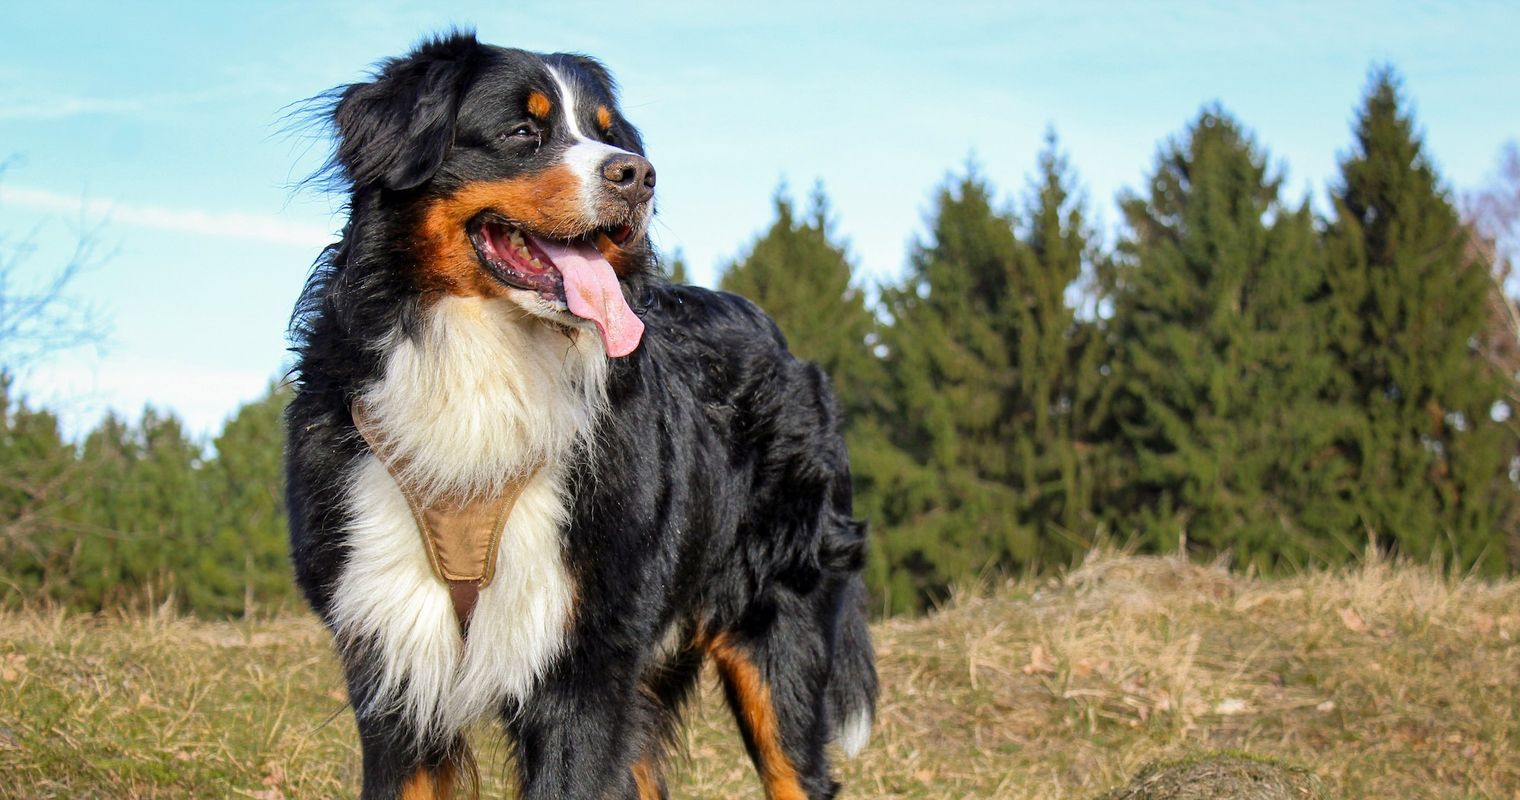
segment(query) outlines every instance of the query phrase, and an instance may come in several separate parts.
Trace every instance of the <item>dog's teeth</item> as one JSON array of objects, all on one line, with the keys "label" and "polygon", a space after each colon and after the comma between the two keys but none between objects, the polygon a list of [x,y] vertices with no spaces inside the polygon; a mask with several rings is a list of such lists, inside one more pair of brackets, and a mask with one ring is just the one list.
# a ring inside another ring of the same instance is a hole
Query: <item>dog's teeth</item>
[{"label": "dog's teeth", "polygon": [[510,236],[510,242],[516,247],[520,249],[524,246],[524,241],[519,231],[513,230]]},{"label": "dog's teeth", "polygon": [[535,267],[543,267],[540,261],[537,257],[531,258],[531,264]]}]

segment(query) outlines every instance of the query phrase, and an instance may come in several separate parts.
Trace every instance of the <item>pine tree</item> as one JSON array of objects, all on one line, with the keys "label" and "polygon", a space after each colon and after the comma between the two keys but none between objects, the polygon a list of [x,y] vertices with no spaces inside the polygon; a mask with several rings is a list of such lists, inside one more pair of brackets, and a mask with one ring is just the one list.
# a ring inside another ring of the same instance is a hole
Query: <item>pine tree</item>
[{"label": "pine tree", "polygon": [[[1469,247],[1474,257],[1488,268],[1490,277],[1484,332],[1479,341],[1479,352],[1503,387],[1505,395],[1503,404],[1495,407],[1495,418],[1515,433],[1520,433],[1520,361],[1520,296],[1510,290],[1520,262],[1520,142],[1511,141],[1503,148],[1494,174],[1486,186],[1462,197],[1461,211],[1464,224],[1469,230]],[[1506,514],[1499,522],[1509,542],[1510,564],[1515,564],[1520,554],[1520,502],[1513,502],[1513,494]],[[1520,463],[1520,435],[1511,456],[1512,463]]]},{"label": "pine tree", "polygon": [[1269,566],[1283,559],[1299,563],[1345,555],[1335,538],[1345,528],[1345,506],[1336,502],[1343,466],[1326,455],[1340,422],[1319,400],[1330,373],[1311,308],[1324,283],[1323,264],[1307,207],[1289,208],[1279,198],[1281,178],[1270,174],[1266,156],[1239,124],[1216,107],[1205,109],[1180,139],[1162,148],[1147,197],[1127,196],[1121,203],[1129,231],[1120,248],[1114,328],[1115,433],[1123,470],[1106,502],[1116,509],[1120,533],[1138,532],[1153,549],[1172,550],[1185,541],[1210,554],[1232,549],[1238,562]]},{"label": "pine tree", "polygon": [[1484,266],[1473,259],[1449,194],[1425,154],[1423,143],[1401,99],[1397,75],[1387,68],[1375,73],[1355,125],[1352,152],[1342,161],[1340,184],[1332,189],[1335,213],[1329,231],[1332,348],[1341,371],[1335,395],[1361,418],[1356,430],[1342,445],[1355,467],[1354,500],[1362,529],[1382,544],[1419,558],[1441,553],[1463,566],[1476,565],[1487,573],[1503,569],[1509,556],[1498,522],[1515,499],[1513,487],[1505,476],[1507,454],[1515,448],[1512,432],[1492,419],[1492,408],[1503,396],[1502,387],[1473,351],[1483,328],[1488,277]]},{"label": "pine tree", "polygon": [[666,260],[666,271],[668,279],[674,284],[685,284],[690,283],[689,270],[684,253],[678,249]]},{"label": "pine tree", "polygon": [[71,447],[63,440],[56,416],[45,410],[31,408],[23,399],[13,396],[11,376],[0,370],[0,579],[0,596],[8,603],[22,603],[45,591],[47,580],[55,565],[67,558],[65,511],[78,499],[81,475]]},{"label": "pine tree", "polygon": [[202,577],[195,574],[216,499],[209,496],[203,483],[201,447],[190,439],[177,418],[148,407],[136,425],[129,425],[110,414],[86,439],[82,460],[91,477],[88,501],[80,504],[76,518],[77,537],[67,583],[59,586],[61,599],[72,607],[94,610],[111,607],[139,607],[146,602],[162,603],[172,595],[179,608],[194,610],[184,588]]},{"label": "pine tree", "polygon": [[1095,250],[1081,200],[1074,195],[1075,177],[1051,130],[1048,134],[1019,224],[1021,234],[1017,260],[1010,278],[1010,358],[1017,380],[1005,402],[1005,440],[1014,452],[1013,482],[1022,496],[1017,514],[1037,531],[1043,558],[1057,560],[1078,542],[1091,541],[1085,534],[1092,528],[1093,469],[1078,440],[1087,436],[1098,388],[1095,380],[1102,355],[1101,340],[1092,334],[1091,325],[1079,322],[1067,296],[1088,272]]},{"label": "pine tree", "polygon": [[938,193],[927,239],[913,246],[905,284],[883,291],[883,304],[893,323],[884,336],[892,389],[890,410],[885,427],[901,457],[882,465],[885,529],[878,541],[885,562],[892,566],[886,589],[893,610],[911,610],[944,595],[952,585],[992,569],[1033,562],[1040,548],[1036,531],[1017,518],[1018,494],[1008,484],[1017,460],[1006,439],[1005,401],[1018,385],[1009,347],[1015,316],[1009,302],[1012,276],[1020,257],[1012,215],[994,210],[990,186],[971,168],[962,178],[949,180]]},{"label": "pine tree", "polygon": [[0,377],[0,400],[5,410],[0,468],[7,479],[0,492],[0,573],[27,601],[42,596],[75,610],[135,609],[172,599],[177,608],[211,618],[279,607],[292,601],[282,500],[282,415],[289,391],[273,385],[264,398],[242,407],[215,440],[216,458],[206,460],[202,447],[185,434],[177,418],[147,408],[136,425],[109,413],[77,448],[62,440],[54,416],[7,397],[8,383]]},{"label": "pine tree", "polygon": [[[89,478],[82,498],[69,515],[74,524],[68,549],[71,555],[66,563],[54,565],[49,576],[52,599],[74,609],[95,610],[105,607],[107,594],[115,592],[118,600],[128,598],[141,599],[145,593],[138,590],[146,581],[136,561],[138,538],[125,527],[136,515],[133,502],[128,496],[133,479],[133,463],[139,457],[140,446],[130,425],[113,413],[108,413],[86,437],[80,449],[79,460]],[[125,582],[131,582],[131,588],[124,592],[115,591]]]},{"label": "pine tree", "polygon": [[291,394],[287,386],[273,383],[262,398],[242,406],[228,422],[214,442],[216,457],[206,465],[207,495],[215,499],[214,515],[194,574],[196,585],[186,588],[187,599],[198,612],[216,615],[249,614],[260,608],[273,608],[295,599],[288,563],[287,529],[284,510],[283,449],[283,413]]},{"label": "pine tree", "polygon": [[776,219],[768,231],[757,239],[741,258],[722,269],[719,288],[749,298],[776,320],[795,356],[818,363],[830,376],[848,421],[860,420],[871,414],[883,379],[879,361],[871,352],[878,335],[876,320],[866,305],[864,293],[854,280],[854,270],[843,247],[832,240],[828,201],[821,186],[814,188],[806,218],[798,220],[790,200],[779,189],[774,199]]}]

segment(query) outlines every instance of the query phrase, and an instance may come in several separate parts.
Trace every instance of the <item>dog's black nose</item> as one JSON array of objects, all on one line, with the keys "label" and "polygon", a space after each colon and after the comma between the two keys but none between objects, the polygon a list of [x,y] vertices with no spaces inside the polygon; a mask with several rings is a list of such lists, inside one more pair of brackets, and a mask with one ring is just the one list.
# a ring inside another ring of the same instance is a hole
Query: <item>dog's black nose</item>
[{"label": "dog's black nose", "polygon": [[609,189],[619,194],[633,207],[648,201],[652,197],[656,179],[655,170],[648,160],[635,154],[625,153],[612,156],[602,163],[601,171]]}]

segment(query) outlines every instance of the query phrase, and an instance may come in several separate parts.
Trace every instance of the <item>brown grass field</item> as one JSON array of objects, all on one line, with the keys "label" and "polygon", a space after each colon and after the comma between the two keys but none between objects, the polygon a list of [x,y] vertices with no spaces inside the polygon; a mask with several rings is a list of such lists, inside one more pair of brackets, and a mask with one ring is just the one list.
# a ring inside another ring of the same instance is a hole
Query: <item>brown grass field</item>
[{"label": "brown grass field", "polygon": [[[875,629],[884,692],[875,737],[862,757],[842,764],[846,798],[1093,798],[1121,787],[1148,763],[1215,751],[1241,752],[1310,770],[1330,797],[1520,799],[1520,582],[1484,582],[1376,560],[1354,569],[1262,580],[1172,558],[1134,557],[1096,553],[1062,579],[1019,580],[963,597],[928,618],[889,620]],[[167,615],[114,619],[36,612],[0,614],[0,798],[310,798],[354,796],[358,764],[355,737],[326,635],[309,617],[215,624]],[[759,787],[710,679],[674,771],[672,795],[681,798],[761,798]],[[475,740],[485,774],[482,797],[503,797],[504,748],[484,730]]]}]

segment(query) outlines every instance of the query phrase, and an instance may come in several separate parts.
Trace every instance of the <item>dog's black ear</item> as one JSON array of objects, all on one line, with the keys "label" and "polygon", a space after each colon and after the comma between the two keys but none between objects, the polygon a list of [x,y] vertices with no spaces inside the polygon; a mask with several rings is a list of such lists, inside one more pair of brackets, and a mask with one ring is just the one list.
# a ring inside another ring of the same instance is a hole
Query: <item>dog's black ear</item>
[{"label": "dog's black ear", "polygon": [[480,59],[482,47],[473,34],[456,32],[422,43],[408,55],[383,62],[373,81],[348,85],[332,111],[338,139],[334,160],[354,189],[376,183],[392,190],[412,189],[430,179],[442,163],[452,143],[459,106]]}]

